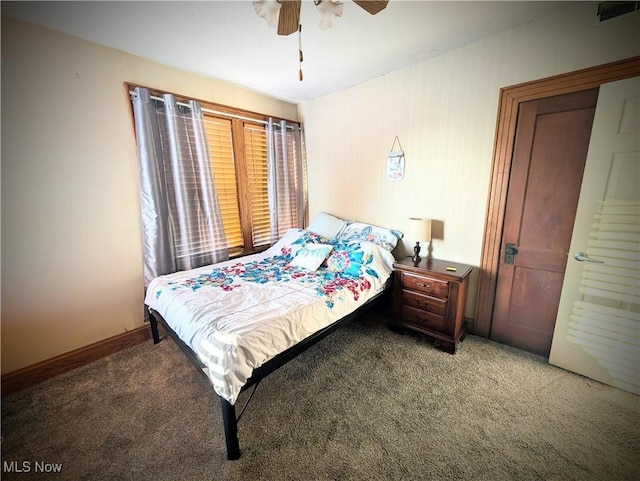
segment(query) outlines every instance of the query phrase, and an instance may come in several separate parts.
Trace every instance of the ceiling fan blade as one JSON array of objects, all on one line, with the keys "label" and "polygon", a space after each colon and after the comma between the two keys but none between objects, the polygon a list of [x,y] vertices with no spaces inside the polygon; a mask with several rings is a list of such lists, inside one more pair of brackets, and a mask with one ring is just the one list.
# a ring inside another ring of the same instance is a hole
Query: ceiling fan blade
[{"label": "ceiling fan blade", "polygon": [[277,32],[278,35],[289,35],[297,31],[298,31],[301,5],[301,0],[281,0],[281,4]]},{"label": "ceiling fan blade", "polygon": [[374,15],[385,9],[387,5],[389,0],[353,0],[355,3],[372,15]]}]

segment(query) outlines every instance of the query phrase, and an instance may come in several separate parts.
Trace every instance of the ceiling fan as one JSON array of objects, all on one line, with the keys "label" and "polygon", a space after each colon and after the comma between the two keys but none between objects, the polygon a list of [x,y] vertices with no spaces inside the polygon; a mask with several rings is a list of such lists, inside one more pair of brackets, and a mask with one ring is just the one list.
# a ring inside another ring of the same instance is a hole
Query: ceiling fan
[{"label": "ceiling fan", "polygon": [[[257,0],[253,2],[256,13],[261,17],[265,18],[269,26],[275,27],[277,24],[277,34],[286,36],[299,31],[300,19],[301,0]],[[343,11],[343,0],[312,0],[321,16],[320,28],[325,29],[330,27],[334,18],[341,16]],[[374,15],[385,9],[389,0],[352,0],[359,6],[369,13]]]}]

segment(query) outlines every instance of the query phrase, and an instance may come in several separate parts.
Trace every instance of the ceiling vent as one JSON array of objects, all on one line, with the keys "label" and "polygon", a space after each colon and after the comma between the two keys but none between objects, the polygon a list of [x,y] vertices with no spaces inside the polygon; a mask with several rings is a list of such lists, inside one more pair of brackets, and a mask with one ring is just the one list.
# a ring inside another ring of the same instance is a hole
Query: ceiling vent
[{"label": "ceiling vent", "polygon": [[596,25],[601,25],[614,19],[640,11],[640,2],[602,2],[598,4],[597,13]]}]

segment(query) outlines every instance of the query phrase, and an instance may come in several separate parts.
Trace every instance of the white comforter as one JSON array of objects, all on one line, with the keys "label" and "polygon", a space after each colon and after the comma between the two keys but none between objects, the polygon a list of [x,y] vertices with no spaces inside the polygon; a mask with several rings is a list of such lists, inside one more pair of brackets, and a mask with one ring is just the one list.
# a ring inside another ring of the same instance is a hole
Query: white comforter
[{"label": "white comforter", "polygon": [[315,271],[288,265],[298,250],[308,241],[317,242],[309,232],[292,228],[281,240],[265,252],[196,269],[158,277],[151,282],[144,302],[160,314],[177,334],[202,360],[216,392],[233,404],[254,369],[305,338],[350,313],[380,292],[392,271],[393,257],[390,252],[370,242],[335,246],[332,255],[341,256],[333,265],[342,265],[342,271],[338,272],[322,267]]}]

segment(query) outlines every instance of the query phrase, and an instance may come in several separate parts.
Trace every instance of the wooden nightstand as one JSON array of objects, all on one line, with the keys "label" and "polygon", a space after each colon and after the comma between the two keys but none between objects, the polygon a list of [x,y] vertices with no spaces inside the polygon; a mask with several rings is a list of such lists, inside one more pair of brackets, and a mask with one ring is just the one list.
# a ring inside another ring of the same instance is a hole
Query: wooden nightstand
[{"label": "wooden nightstand", "polygon": [[421,333],[434,342],[436,347],[455,355],[458,343],[465,337],[464,316],[469,276],[473,269],[472,266],[446,261],[433,259],[428,262],[425,258],[417,265],[408,257],[394,263],[394,309],[392,327],[398,330],[408,329]]}]

